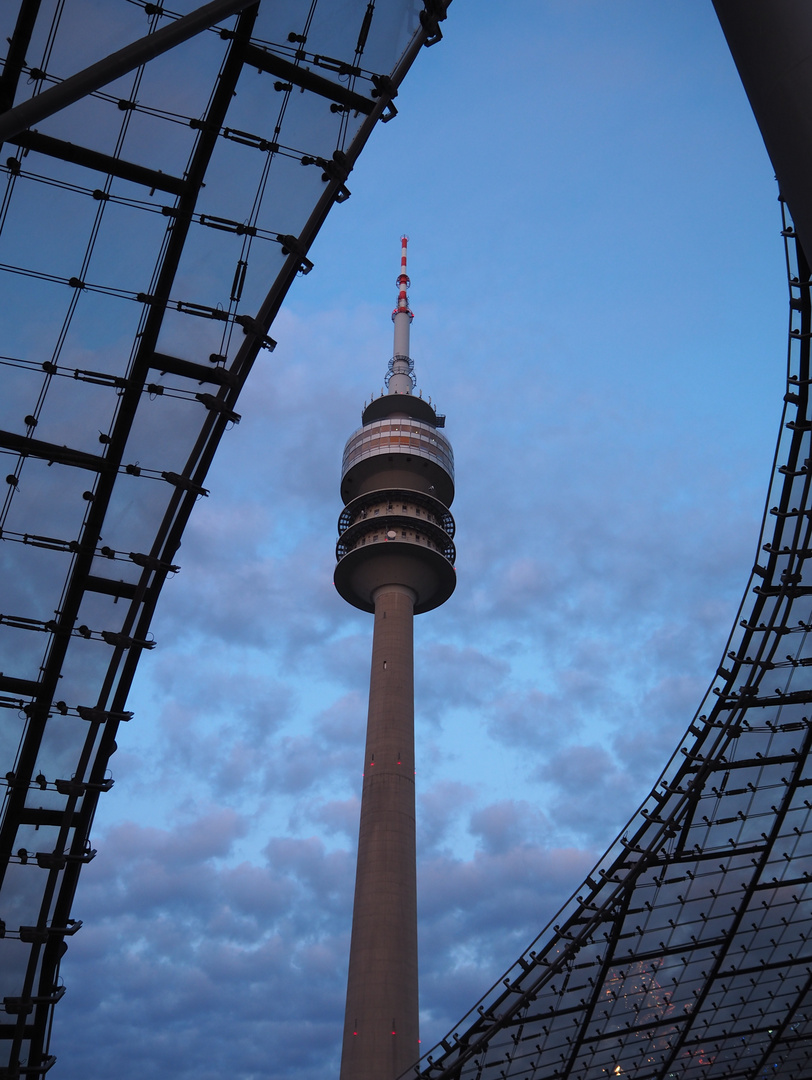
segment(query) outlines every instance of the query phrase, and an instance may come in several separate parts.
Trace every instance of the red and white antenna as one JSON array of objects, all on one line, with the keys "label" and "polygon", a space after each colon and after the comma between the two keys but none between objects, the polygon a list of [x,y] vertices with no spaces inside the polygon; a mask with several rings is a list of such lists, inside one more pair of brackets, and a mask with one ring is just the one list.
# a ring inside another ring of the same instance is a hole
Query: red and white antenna
[{"label": "red and white antenna", "polygon": [[404,234],[401,238],[402,245],[401,252],[401,272],[396,283],[399,289],[397,306],[393,313],[393,321],[398,314],[405,312],[410,318],[410,322],[413,315],[409,309],[408,302],[407,290],[410,286],[410,280],[407,273],[407,253],[408,237]]},{"label": "red and white antenna", "polygon": [[392,314],[394,326],[394,345],[393,356],[389,366],[388,387],[388,394],[410,394],[414,385],[414,380],[412,375],[413,363],[409,356],[410,340],[410,327],[413,317],[409,304],[407,290],[410,286],[410,280],[407,273],[407,251],[408,237],[404,235],[401,238],[401,272],[397,279],[398,293],[397,305]]}]

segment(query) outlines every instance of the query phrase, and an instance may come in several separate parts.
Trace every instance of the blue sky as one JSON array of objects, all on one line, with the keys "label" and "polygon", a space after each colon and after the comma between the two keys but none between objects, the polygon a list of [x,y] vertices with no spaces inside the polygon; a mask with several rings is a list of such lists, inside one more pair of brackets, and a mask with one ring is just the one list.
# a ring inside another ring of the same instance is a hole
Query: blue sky
[{"label": "blue sky", "polygon": [[113,767],[117,784],[96,815],[95,861],[86,868],[73,914],[86,922],[62,965],[68,992],[56,1010],[53,1045],[60,1077],[161,1075],[314,1080],[336,1072],[347,956],[372,620],[341,602],[332,586],[341,450],[370,394],[379,392],[389,356],[401,232],[409,234],[413,353],[419,385],[445,413],[457,464],[458,590],[443,608],[416,620],[416,655],[423,1047],[442,1035],[553,916],[650,788],[710,682],[752,563],[779,415],[786,350],[786,294],[777,192],[770,165],[710,3],[577,0],[454,0],[441,43],[420,55],[397,100],[399,116],[377,130],[348,182],[353,197],[334,209],[310,255],[316,267],[295,286],[273,330],[279,348],[258,363],[241,405],[242,421],[226,437],[179,554],[183,571],[167,585],[153,628],[158,648],[144,657]]}]

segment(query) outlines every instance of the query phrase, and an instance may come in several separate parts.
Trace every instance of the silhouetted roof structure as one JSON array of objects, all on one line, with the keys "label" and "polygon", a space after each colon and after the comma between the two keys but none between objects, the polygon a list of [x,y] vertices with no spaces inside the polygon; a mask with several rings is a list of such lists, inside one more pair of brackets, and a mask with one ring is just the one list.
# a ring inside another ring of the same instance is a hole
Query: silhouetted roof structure
[{"label": "silhouetted roof structure", "polygon": [[91,20],[85,7],[21,0],[0,7],[0,37],[8,42],[0,88],[0,138],[7,146],[0,177],[3,304],[19,316],[3,336],[0,430],[5,480],[0,518],[4,587],[0,628],[0,736],[5,761],[0,846],[3,920],[0,929],[0,1077],[35,1076],[47,1071],[51,1009],[64,991],[58,970],[68,937],[80,929],[70,910],[79,872],[94,855],[88,835],[98,799],[113,783],[108,766],[140,654],[153,646],[149,625],[163,583],[175,570],[180,539],[223,431],[238,420],[237,399],[254,362],[275,346],[268,331],[292,280],[312,267],[307,252],[332,204],[348,197],[347,178],[375,123],[394,116],[397,88],[420,48],[438,39],[446,4],[430,2],[421,11],[406,0],[336,5],[220,0],[181,12],[147,2],[96,5]]}]

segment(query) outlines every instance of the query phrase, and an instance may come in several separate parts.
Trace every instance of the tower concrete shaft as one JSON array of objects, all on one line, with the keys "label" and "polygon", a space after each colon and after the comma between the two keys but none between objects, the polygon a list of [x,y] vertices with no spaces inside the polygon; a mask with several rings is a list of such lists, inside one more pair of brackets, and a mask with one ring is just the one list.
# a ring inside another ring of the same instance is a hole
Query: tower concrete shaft
[{"label": "tower concrete shaft", "polygon": [[401,1075],[418,1057],[418,982],[415,848],[415,794],[413,667],[413,628],[414,592],[395,583],[376,590],[374,599],[375,613],[361,815],[341,1075],[341,1080],[387,1080]]},{"label": "tower concrete shaft", "polygon": [[453,452],[439,429],[445,424],[429,403],[413,395],[413,363],[408,354],[411,316],[407,298],[406,241],[403,237],[397,307],[393,313],[395,353],[389,364],[388,393],[369,403],[362,415],[362,427],[349,438],[344,452],[341,491],[345,507],[340,516],[335,585],[346,601],[375,615],[355,895],[340,1080],[394,1080],[418,1059],[418,987],[416,895],[413,652],[413,616],[443,604],[455,587],[454,520],[448,508],[454,496]]}]

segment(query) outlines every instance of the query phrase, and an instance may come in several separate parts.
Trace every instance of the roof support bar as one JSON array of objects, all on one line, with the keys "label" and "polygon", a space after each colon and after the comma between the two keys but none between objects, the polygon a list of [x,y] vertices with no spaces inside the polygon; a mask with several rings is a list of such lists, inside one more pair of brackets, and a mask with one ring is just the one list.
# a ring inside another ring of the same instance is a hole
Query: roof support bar
[{"label": "roof support bar", "polygon": [[109,461],[103,457],[68,447],[54,444],[6,431],[0,431],[0,448],[22,455],[85,469],[99,473],[108,471],[113,467]]},{"label": "roof support bar", "polygon": [[308,68],[293,63],[257,46],[251,45],[246,48],[246,64],[265,72],[282,78],[302,88],[316,93],[348,108],[366,115],[371,113],[376,101],[366,98],[342,85],[319,75]]},{"label": "roof support bar", "polygon": [[151,189],[161,190],[177,196],[184,193],[187,185],[185,180],[133,163],[34,131],[27,131],[6,140],[25,149],[67,161],[104,174],[109,174],[144,186]]}]

